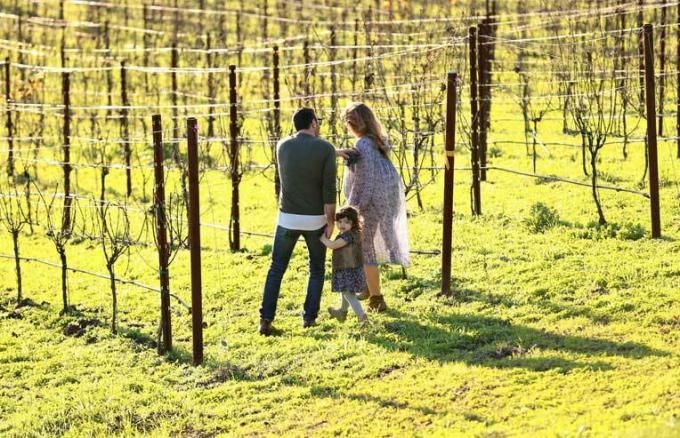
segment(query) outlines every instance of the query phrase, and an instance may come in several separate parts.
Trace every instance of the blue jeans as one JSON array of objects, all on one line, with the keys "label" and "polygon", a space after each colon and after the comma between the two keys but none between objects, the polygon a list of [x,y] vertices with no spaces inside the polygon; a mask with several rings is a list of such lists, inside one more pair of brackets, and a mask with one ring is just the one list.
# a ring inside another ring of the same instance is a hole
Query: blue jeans
[{"label": "blue jeans", "polygon": [[309,277],[303,317],[305,321],[312,321],[316,319],[319,311],[325,271],[326,246],[319,240],[325,228],[312,231],[292,230],[277,226],[272,253],[272,262],[269,269],[264,289],[262,304],[260,311],[261,318],[266,320],[273,321],[275,316],[282,279],[287,269],[294,248],[299,237],[303,236],[307,245],[309,256]]}]

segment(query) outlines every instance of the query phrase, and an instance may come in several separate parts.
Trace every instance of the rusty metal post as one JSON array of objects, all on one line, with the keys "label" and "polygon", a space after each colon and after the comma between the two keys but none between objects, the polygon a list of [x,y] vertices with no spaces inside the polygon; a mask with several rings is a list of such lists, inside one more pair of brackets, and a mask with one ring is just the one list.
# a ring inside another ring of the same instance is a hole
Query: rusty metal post
[{"label": "rusty metal post", "polygon": [[196,118],[187,118],[188,158],[189,206],[189,233],[191,276],[192,296],[192,317],[193,365],[200,365],[203,361],[203,331],[202,298],[201,253],[200,226],[199,188],[198,167],[198,127]]},{"label": "rusty metal post", "polygon": [[127,88],[127,82],[126,65],[125,61],[121,61],[121,99],[122,103],[121,116],[121,126],[124,156],[126,168],[126,191],[127,197],[132,196],[132,182],[131,155],[132,155],[129,137],[129,123],[128,116],[129,110],[128,108],[130,104],[128,99]]},{"label": "rusty metal post", "polygon": [[445,144],[445,160],[446,165],[444,175],[444,192],[442,254],[441,294],[446,295],[451,295],[451,274],[452,240],[453,208],[454,204],[454,169],[455,159],[454,155],[455,147],[456,117],[456,109],[457,97],[456,93],[457,77],[457,72],[448,72],[447,77],[446,125]]},{"label": "rusty metal post", "polygon": [[70,191],[70,174],[72,169],[70,162],[70,142],[71,144],[70,127],[71,116],[70,111],[70,73],[66,71],[62,73],[62,90],[64,110],[63,119],[62,139],[63,161],[62,165],[64,176],[64,205],[62,221],[62,230],[70,230],[71,226],[71,215],[70,210],[72,202]]},{"label": "rusty metal post", "polygon": [[478,85],[477,80],[478,76],[477,65],[477,30],[474,26],[469,28],[469,55],[470,77],[470,96],[471,118],[471,144],[472,178],[472,215],[481,215],[481,204],[480,173],[479,150],[479,128]]},{"label": "rusty metal post", "polygon": [[644,63],[647,131],[647,142],[649,161],[649,174],[652,238],[661,238],[659,186],[657,148],[656,115],[655,88],[654,66],[653,27],[651,24],[644,24]]},{"label": "rusty metal post", "polygon": [[229,90],[230,112],[230,149],[229,153],[230,161],[230,168],[232,189],[230,231],[230,248],[233,252],[240,250],[240,212],[239,189],[240,180],[239,163],[239,129],[238,124],[237,101],[236,65],[229,65]]},{"label": "rusty metal post", "polygon": [[172,346],[169,279],[169,252],[167,236],[167,219],[165,205],[164,170],[163,166],[164,160],[164,153],[162,141],[162,127],[160,114],[152,117],[154,151],[154,173],[155,179],[154,202],[154,214],[157,238],[157,245],[159,261],[159,276],[161,292],[161,335],[162,341],[158,346],[158,353],[163,354],[171,350]]},{"label": "rusty metal post", "polygon": [[278,46],[273,46],[273,87],[274,109],[274,130],[275,140],[274,145],[272,148],[272,159],[274,167],[275,177],[275,193],[277,201],[280,193],[280,181],[276,145],[280,139],[281,135],[281,113],[280,84],[279,57]]},{"label": "rusty metal post", "polygon": [[5,60],[4,70],[5,76],[5,97],[7,109],[6,110],[6,123],[8,142],[8,165],[7,172],[10,177],[14,177],[14,151],[13,130],[11,104],[11,66],[10,59],[8,56]]}]

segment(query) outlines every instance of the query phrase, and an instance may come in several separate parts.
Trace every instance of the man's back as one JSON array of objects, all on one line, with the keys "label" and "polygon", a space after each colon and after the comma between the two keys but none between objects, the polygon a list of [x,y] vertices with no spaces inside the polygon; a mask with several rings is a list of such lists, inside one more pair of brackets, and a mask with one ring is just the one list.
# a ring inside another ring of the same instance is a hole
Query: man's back
[{"label": "man's back", "polygon": [[320,138],[304,133],[298,133],[280,142],[277,148],[277,155],[281,182],[280,209],[283,213],[316,216],[324,214],[324,204],[334,204],[336,193],[336,166],[335,149],[331,144]]}]

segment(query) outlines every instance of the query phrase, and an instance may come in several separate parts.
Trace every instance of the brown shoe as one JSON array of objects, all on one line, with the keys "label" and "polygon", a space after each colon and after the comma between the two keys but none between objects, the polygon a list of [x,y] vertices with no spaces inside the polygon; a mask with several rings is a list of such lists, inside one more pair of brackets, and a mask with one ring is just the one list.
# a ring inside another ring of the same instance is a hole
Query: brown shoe
[{"label": "brown shoe", "polygon": [[314,320],[304,320],[303,323],[303,328],[305,329],[313,327],[317,325],[315,318]]},{"label": "brown shoe", "polygon": [[272,321],[267,320],[265,319],[261,319],[260,321],[259,330],[259,334],[265,336],[269,336],[272,334],[273,330]]},{"label": "brown shoe", "polygon": [[374,296],[370,296],[369,301],[368,308],[373,311],[379,313],[385,311],[387,308],[387,306],[382,295],[378,295]]},{"label": "brown shoe", "polygon": [[357,299],[361,301],[368,299],[370,296],[369,292],[367,290],[356,295]]}]

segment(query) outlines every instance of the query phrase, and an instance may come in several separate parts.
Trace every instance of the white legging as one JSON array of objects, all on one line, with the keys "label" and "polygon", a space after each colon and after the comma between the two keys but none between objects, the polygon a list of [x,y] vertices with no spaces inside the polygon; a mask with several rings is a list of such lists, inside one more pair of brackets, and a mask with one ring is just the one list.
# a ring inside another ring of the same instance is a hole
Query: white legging
[{"label": "white legging", "polygon": [[363,318],[365,315],[365,313],[361,305],[361,304],[353,292],[341,292],[341,304],[340,309],[343,311],[347,311],[349,306],[351,306],[353,311],[359,318]]}]

